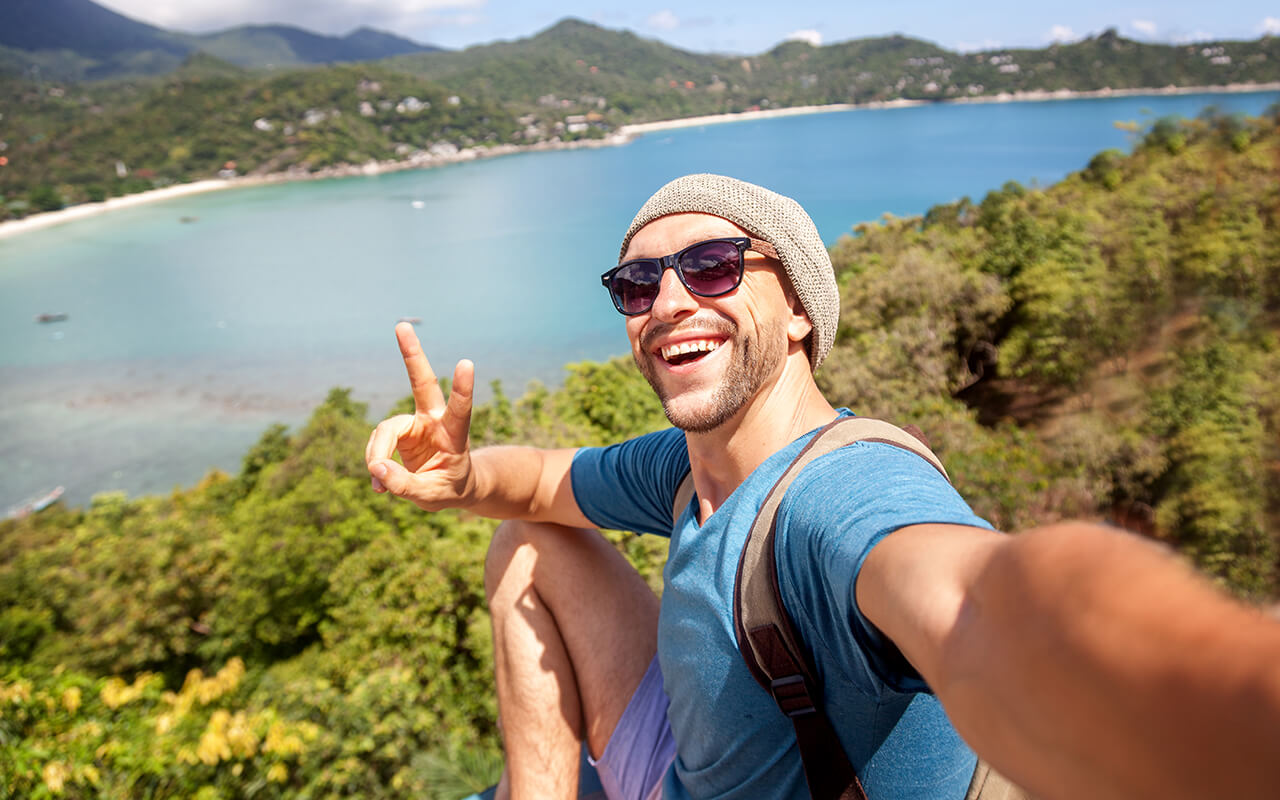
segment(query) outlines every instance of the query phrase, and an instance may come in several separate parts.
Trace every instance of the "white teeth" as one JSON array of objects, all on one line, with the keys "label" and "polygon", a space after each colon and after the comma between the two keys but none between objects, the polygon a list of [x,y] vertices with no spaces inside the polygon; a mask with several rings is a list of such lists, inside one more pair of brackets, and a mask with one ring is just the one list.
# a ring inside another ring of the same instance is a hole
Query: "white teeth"
[{"label": "white teeth", "polygon": [[720,342],[712,340],[691,340],[668,346],[661,348],[661,354],[663,358],[668,360],[677,356],[694,352],[711,352],[715,350],[720,346]]}]

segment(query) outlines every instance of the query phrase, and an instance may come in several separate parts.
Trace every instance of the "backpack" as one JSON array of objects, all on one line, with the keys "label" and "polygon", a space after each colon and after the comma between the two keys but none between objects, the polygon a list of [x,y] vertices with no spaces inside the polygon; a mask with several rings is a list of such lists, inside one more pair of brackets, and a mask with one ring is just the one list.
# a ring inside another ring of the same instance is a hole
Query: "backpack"
[{"label": "backpack", "polygon": [[[781,601],[774,547],[776,513],[787,488],[804,467],[821,455],[858,441],[880,442],[904,449],[921,457],[950,482],[945,468],[915,428],[902,429],[881,420],[859,417],[841,417],[819,430],[789,465],[767,495],[753,523],[740,556],[734,591],[734,625],[738,647],[751,673],[793,723],[810,795],[815,800],[868,800],[862,786],[820,702],[819,686],[807,657],[807,651]],[[1031,797],[979,759],[964,800],[1027,800]],[[694,494],[691,475],[686,475],[677,490],[672,517],[677,519]]]}]

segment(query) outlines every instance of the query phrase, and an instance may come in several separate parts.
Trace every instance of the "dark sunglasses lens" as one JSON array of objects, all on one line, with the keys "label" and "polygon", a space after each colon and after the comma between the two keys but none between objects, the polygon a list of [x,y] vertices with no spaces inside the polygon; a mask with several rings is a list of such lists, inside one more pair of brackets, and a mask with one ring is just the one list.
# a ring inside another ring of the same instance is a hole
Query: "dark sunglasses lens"
[{"label": "dark sunglasses lens", "polygon": [[612,276],[609,287],[618,306],[626,314],[640,314],[651,307],[658,294],[662,270],[659,264],[652,262],[634,262],[621,266]]},{"label": "dark sunglasses lens", "polygon": [[683,254],[680,260],[680,268],[687,286],[693,293],[704,296],[716,296],[727,293],[737,286],[742,276],[742,255],[737,245],[727,242],[711,242],[695,247]]}]

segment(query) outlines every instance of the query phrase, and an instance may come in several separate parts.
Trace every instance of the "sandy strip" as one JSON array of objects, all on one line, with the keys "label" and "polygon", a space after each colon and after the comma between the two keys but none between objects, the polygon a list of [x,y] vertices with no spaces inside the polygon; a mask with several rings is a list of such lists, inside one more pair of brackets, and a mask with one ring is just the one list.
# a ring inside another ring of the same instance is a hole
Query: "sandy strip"
[{"label": "sandy strip", "polygon": [[1265,83],[1250,83],[1195,87],[1166,86],[1161,88],[1121,89],[1106,88],[1086,91],[1056,90],[1045,90],[1006,92],[990,95],[948,99],[946,103],[971,104],[1092,99],[1116,97],[1183,95],[1194,94],[1218,94],[1280,91],[1280,82]]},{"label": "sandy strip", "polygon": [[527,152],[621,145],[638,135],[666,130],[798,115],[868,109],[886,109],[912,107],[936,102],[964,104],[1053,101],[1116,97],[1280,91],[1280,82],[1254,84],[1233,84],[1220,86],[1105,89],[1087,91],[1041,90],[936,100],[896,100],[857,104],[812,105],[691,117],[620,126],[614,134],[604,139],[569,142],[544,142],[533,145],[502,145],[490,148],[468,148],[446,156],[426,156],[422,153],[403,161],[372,162],[362,165],[347,165],[325,169],[314,173],[292,172],[224,179],[209,179],[108,199],[104,202],[80,204],[56,211],[34,214],[22,219],[0,222],[0,239],[127,207],[210,191],[286,181],[319,179],[357,175],[371,175],[400,170],[428,168],[480,158]]},{"label": "sandy strip", "polygon": [[50,212],[37,213],[21,219],[0,222],[0,239],[100,214],[114,210],[172,198],[229,188],[243,184],[235,180],[209,179],[186,184],[180,184],[135,194],[109,198],[102,202],[81,204]]},{"label": "sandy strip", "polygon": [[618,133],[627,137],[658,131],[715,124],[739,122],[768,118],[850,110],[864,106],[849,104],[830,104],[792,107],[719,114],[624,125],[618,128]]},{"label": "sandy strip", "polygon": [[567,142],[554,141],[525,145],[502,145],[461,149],[454,153],[435,155],[421,152],[403,160],[374,161],[356,165],[346,164],[323,168],[313,172],[298,170],[276,173],[201,180],[192,183],[175,185],[108,199],[102,202],[79,204],[54,211],[37,213],[21,219],[0,222],[0,239],[70,222],[118,209],[210,191],[296,181],[358,176],[367,176],[412,169],[425,169],[474,160],[528,152],[605,147],[624,144],[630,139],[618,132],[601,139],[586,139]]},{"label": "sandy strip", "polygon": [[619,127],[618,133],[628,137],[659,131],[715,124],[806,114],[855,110],[903,108],[939,103],[970,104],[1069,100],[1137,96],[1149,96],[1280,91],[1280,82],[1221,85],[1217,86],[1116,89],[1106,88],[1086,91],[1058,90],[1042,90],[1009,92],[971,97],[939,98],[935,100],[899,99],[856,104],[834,104],[791,107],[703,116],[624,125]]}]

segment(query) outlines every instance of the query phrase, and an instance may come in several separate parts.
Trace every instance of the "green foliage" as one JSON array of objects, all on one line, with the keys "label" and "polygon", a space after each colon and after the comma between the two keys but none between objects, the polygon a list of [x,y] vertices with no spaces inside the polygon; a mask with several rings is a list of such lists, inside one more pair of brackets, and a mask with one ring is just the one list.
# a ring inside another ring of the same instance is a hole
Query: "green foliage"
[{"label": "green foliage", "polygon": [[51,211],[58,210],[64,207],[65,203],[61,195],[54,187],[47,185],[35,186],[29,193],[28,198],[30,205],[39,211]]},{"label": "green foliage", "polygon": [[1030,377],[1042,383],[1073,387],[1105,354],[1112,352],[1118,340],[1116,297],[1098,247],[1086,233],[1087,218],[1065,212],[1057,216],[1045,230],[1043,243],[1033,262],[1023,266],[1009,286],[1014,303],[1015,326],[1004,339],[998,362],[1003,372],[1020,377]]},{"label": "green foliage", "polygon": [[[483,590],[483,560],[495,522],[449,512],[425,514],[412,505],[370,492],[361,454],[369,428],[365,406],[336,388],[296,433],[273,425],[248,452],[235,479],[212,472],[198,487],[166,497],[130,499],[120,493],[101,493],[86,510],[55,509],[0,525],[0,747],[0,796],[68,797],[456,797],[495,782],[501,765],[492,674],[492,639]],[[573,365],[565,388],[553,393],[537,385],[514,403],[500,392],[475,417],[492,420],[489,437],[535,438],[567,445],[615,439],[659,426],[662,413],[634,366],[621,362]],[[612,540],[658,587],[666,543],[613,532]],[[610,402],[630,403],[630,412],[610,413]]]},{"label": "green foliage", "polygon": [[1164,149],[1171,155],[1178,155],[1186,146],[1186,135],[1182,121],[1175,117],[1164,117],[1154,123],[1142,141],[1143,147]]},{"label": "green foliage", "polygon": [[1238,593],[1258,598],[1276,591],[1280,484],[1275,467],[1280,430],[1280,396],[1267,388],[1276,364],[1273,338],[1279,308],[1280,196],[1275,183],[1280,140],[1273,121],[1224,117],[1211,111],[1195,121],[1159,120],[1132,156],[1102,152],[1080,173],[1045,191],[1009,184],[974,205],[967,200],[931,209],[927,217],[865,225],[833,247],[844,309],[835,347],[818,376],[829,398],[863,413],[916,423],[934,440],[970,503],[998,525],[1014,528],[1067,516],[1124,517],[1173,543]]},{"label": "green foliage", "polygon": [[1095,182],[1110,190],[1117,189],[1123,179],[1123,174],[1120,168],[1124,161],[1125,157],[1124,153],[1116,149],[1109,149],[1098,154],[1091,160],[1082,175],[1085,179]]},{"label": "green foliage", "polygon": [[[214,177],[226,167],[241,175],[296,170],[310,172],[369,162],[395,160],[446,142],[459,148],[512,142],[518,126],[511,111],[494,102],[463,95],[432,82],[381,67],[337,67],[264,75],[229,74],[197,69],[180,71],[167,78],[84,85],[66,93],[0,76],[0,104],[8,109],[0,125],[0,137],[9,142],[9,164],[0,173],[0,194],[28,197],[33,210],[49,210],[106,194],[121,195],[175,183]],[[409,97],[418,99],[420,106],[402,106]]]},{"label": "green foliage", "polygon": [[1168,444],[1168,467],[1155,482],[1160,501],[1156,508],[1161,529],[1170,532],[1204,569],[1250,594],[1262,596],[1270,589],[1277,552],[1276,541],[1266,528],[1264,444],[1267,440],[1257,402],[1259,380],[1276,364],[1273,345],[1268,352],[1225,337],[1214,337],[1179,354],[1173,379],[1153,396],[1147,431]]}]

